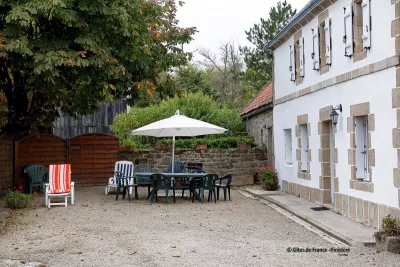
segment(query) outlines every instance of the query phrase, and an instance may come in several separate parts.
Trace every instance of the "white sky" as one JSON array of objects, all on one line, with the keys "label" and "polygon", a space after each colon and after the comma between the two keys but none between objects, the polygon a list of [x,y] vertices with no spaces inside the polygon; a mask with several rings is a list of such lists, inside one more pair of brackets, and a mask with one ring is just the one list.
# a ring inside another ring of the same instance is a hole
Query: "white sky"
[{"label": "white sky", "polygon": [[[266,19],[269,13],[271,7],[276,6],[277,0],[183,0],[185,3],[183,7],[178,7],[177,17],[180,22],[179,26],[186,27],[195,26],[199,32],[194,36],[194,40],[184,48],[187,52],[192,52],[199,48],[206,48],[217,54],[220,46],[224,43],[234,41],[242,46],[251,44],[247,41],[245,31],[250,29],[256,23],[258,23],[261,17]],[[291,5],[299,11],[304,7],[309,0],[287,0]],[[200,56],[195,54],[195,60],[201,60]]]}]

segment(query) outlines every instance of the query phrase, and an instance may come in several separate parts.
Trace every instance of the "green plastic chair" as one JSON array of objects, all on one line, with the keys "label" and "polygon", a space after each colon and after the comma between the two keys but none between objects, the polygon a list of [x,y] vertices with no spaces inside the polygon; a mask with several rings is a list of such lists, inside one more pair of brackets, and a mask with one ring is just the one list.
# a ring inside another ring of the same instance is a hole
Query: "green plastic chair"
[{"label": "green plastic chair", "polygon": [[201,202],[202,204],[204,201],[204,191],[207,190],[209,191],[208,198],[208,203],[211,199],[212,200],[214,194],[214,200],[216,204],[216,201],[215,180],[219,177],[215,174],[207,174],[206,176],[193,178],[190,185],[190,191],[193,203],[196,193],[197,188],[199,191],[198,195]]},{"label": "green plastic chair", "polygon": [[150,202],[153,202],[154,195],[156,198],[156,203],[158,200],[158,191],[165,191],[165,203],[168,203],[168,194],[171,189],[173,192],[173,199],[175,204],[175,191],[173,181],[172,179],[162,174],[156,173],[158,174],[151,174],[150,178],[153,184],[153,188],[149,199]]},{"label": "green plastic chair", "polygon": [[[135,190],[135,199],[139,200],[138,199],[138,187],[147,187],[148,189],[148,194],[147,198],[151,197],[150,196],[150,192],[151,182],[149,178],[150,177],[146,177],[136,176],[135,179],[135,186],[134,184]],[[150,173],[152,172],[152,168],[149,165],[145,164],[139,164],[134,166],[134,173]]]},{"label": "green plastic chair", "polygon": [[27,186],[29,189],[29,194],[32,194],[33,188],[37,186],[42,188],[43,192],[45,191],[45,183],[48,182],[48,173],[47,169],[43,165],[35,164],[29,164],[24,167],[24,172],[29,178]]},{"label": "green plastic chair", "polygon": [[126,176],[121,172],[115,172],[115,177],[117,180],[117,186],[116,197],[116,201],[118,201],[118,200],[119,195],[122,187],[123,191],[123,200],[125,197],[127,191],[128,193],[128,198],[129,202],[131,200],[130,196],[130,192],[129,188],[135,186],[131,183],[130,182],[130,178]]},{"label": "green plastic chair", "polygon": [[232,178],[232,174],[228,174],[221,178],[218,178],[218,182],[215,184],[217,195],[217,199],[219,199],[219,189],[223,189],[224,195],[224,199],[226,202],[226,194],[228,190],[229,200],[231,200],[230,193],[230,189]]},{"label": "green plastic chair", "polygon": [[214,198],[215,204],[217,199],[216,193],[215,182],[218,178],[218,175],[214,174],[207,174],[207,175],[203,177],[203,182],[202,199],[204,199],[204,190],[208,190],[209,191],[208,196],[208,202],[213,199],[213,194],[214,196]]}]

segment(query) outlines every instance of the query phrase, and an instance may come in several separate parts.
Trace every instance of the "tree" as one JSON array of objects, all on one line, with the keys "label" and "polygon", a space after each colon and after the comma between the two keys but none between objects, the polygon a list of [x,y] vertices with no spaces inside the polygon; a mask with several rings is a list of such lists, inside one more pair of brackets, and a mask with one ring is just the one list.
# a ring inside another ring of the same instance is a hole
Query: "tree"
[{"label": "tree", "polygon": [[239,52],[234,43],[225,43],[220,48],[220,56],[219,58],[211,52],[205,49],[200,50],[199,52],[204,58],[203,64],[208,70],[212,71],[211,84],[211,94],[215,100],[232,108],[238,109],[242,107],[252,95],[242,78],[244,66],[243,60]]},{"label": "tree", "polygon": [[131,135],[132,130],[134,130],[138,128],[151,123],[172,116],[178,108],[181,113],[189,117],[211,123],[228,129],[229,133],[238,134],[243,132],[243,122],[239,114],[236,110],[229,108],[214,100],[210,97],[199,92],[194,94],[191,93],[180,97],[176,96],[167,100],[163,101],[158,105],[154,105],[142,108],[132,108],[129,112],[116,116],[110,128],[125,145],[127,140],[135,142],[135,145],[143,144],[154,141],[154,139],[140,137]]},{"label": "tree", "polygon": [[272,40],[296,13],[296,9],[292,9],[291,4],[288,4],[286,0],[282,2],[280,0],[275,7],[270,8],[269,16],[267,20],[260,18],[260,23],[253,26],[250,30],[245,32],[247,36],[247,40],[252,43],[255,47],[245,46],[239,48],[244,57],[244,61],[247,67],[245,74],[245,78],[251,86],[258,90],[264,86],[272,77],[272,52],[270,51],[265,52],[263,48],[266,43]]},{"label": "tree", "polygon": [[162,71],[186,63],[191,55],[182,51],[182,45],[189,42],[195,32],[195,28],[181,28],[177,26],[176,13],[177,8],[173,0],[46,0],[0,0],[0,92],[5,94],[7,105],[7,123],[0,130],[15,136],[49,127],[58,115],[58,109],[67,115],[88,114],[94,112],[102,101],[136,95],[140,92],[154,93],[154,86],[157,75]]}]

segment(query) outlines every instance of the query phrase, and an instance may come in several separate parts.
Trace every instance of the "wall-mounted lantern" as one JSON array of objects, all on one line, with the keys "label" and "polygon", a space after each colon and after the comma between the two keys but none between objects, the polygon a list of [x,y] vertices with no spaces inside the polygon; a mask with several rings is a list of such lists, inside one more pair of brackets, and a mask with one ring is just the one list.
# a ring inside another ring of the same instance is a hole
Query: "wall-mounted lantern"
[{"label": "wall-mounted lantern", "polygon": [[332,111],[330,115],[330,116],[332,120],[333,125],[337,126],[339,114],[337,112],[338,109],[341,113],[342,111],[342,106],[340,103],[339,105],[332,107]]}]

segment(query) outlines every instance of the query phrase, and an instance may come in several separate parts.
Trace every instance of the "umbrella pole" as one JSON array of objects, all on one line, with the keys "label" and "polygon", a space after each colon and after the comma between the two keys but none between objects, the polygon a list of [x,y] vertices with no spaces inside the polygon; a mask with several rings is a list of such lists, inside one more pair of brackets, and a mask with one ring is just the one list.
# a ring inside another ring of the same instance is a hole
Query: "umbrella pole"
[{"label": "umbrella pole", "polygon": [[172,162],[171,169],[173,174],[175,172],[174,168],[175,170],[174,165],[174,159],[175,143],[175,136],[173,136],[173,140],[172,151]]}]

